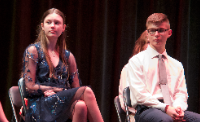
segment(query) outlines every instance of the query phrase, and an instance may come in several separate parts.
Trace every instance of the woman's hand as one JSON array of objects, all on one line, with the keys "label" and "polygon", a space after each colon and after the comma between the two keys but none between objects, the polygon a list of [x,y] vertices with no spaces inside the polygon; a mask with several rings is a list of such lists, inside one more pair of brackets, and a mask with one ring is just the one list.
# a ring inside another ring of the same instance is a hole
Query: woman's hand
[{"label": "woman's hand", "polygon": [[48,90],[44,92],[44,96],[46,97],[51,96],[51,95],[56,94],[53,90]]}]

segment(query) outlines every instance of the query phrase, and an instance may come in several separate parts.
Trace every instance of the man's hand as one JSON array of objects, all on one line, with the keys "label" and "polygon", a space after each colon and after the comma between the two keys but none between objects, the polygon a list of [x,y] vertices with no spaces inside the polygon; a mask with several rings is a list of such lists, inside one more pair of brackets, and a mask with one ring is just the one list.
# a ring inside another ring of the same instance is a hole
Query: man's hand
[{"label": "man's hand", "polygon": [[177,120],[174,122],[185,122],[184,118],[183,120],[184,116],[184,112],[181,108],[181,106],[180,108],[179,106],[175,108],[176,111],[179,115],[179,117],[175,119]]},{"label": "man's hand", "polygon": [[174,107],[169,106],[166,112],[169,116],[173,118],[174,121],[178,116],[179,118],[179,115]]},{"label": "man's hand", "polygon": [[166,112],[170,117],[173,117],[171,118],[175,121],[173,122],[185,122],[184,118],[183,120],[184,114],[184,113],[182,109],[181,108],[181,107],[174,108],[174,107],[169,106]]}]

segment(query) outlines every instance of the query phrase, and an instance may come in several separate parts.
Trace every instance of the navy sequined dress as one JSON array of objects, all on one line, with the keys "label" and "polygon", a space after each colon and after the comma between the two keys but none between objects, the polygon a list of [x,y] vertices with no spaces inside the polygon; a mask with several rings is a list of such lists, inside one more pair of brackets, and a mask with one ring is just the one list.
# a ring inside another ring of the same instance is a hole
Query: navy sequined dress
[{"label": "navy sequined dress", "polygon": [[[37,43],[29,45],[25,51],[24,55],[23,66],[23,77],[25,81],[25,85],[26,84],[33,82],[39,86],[47,86],[59,88],[63,88],[63,91],[57,92],[56,94],[46,97],[45,98],[43,92],[39,89],[35,90],[26,88],[26,97],[28,100],[28,104],[26,108],[26,114],[25,121],[30,122],[66,122],[71,115],[72,112],[75,104],[77,100],[79,100],[81,96],[84,92],[85,88],[84,86],[75,88],[71,88],[72,83],[78,81],[74,81],[74,79],[78,79],[79,81],[78,75],[78,71],[76,66],[76,62],[74,56],[69,51],[65,50],[64,53],[65,58],[67,62],[67,65],[64,65],[63,60],[62,62],[60,58],[58,65],[54,67],[54,71],[55,77],[50,78],[49,75],[49,67],[45,58],[45,54],[42,49],[39,41]],[[33,77],[35,77],[35,81],[32,81]],[[31,75],[34,74],[35,72],[35,75]]]}]

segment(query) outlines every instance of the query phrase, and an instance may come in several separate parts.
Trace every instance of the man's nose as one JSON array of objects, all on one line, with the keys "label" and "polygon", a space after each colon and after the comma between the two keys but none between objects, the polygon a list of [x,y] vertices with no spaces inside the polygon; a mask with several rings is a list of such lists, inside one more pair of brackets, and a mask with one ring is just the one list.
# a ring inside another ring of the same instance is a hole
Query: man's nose
[{"label": "man's nose", "polygon": [[158,36],[159,34],[158,30],[157,32],[156,30],[155,35]]}]

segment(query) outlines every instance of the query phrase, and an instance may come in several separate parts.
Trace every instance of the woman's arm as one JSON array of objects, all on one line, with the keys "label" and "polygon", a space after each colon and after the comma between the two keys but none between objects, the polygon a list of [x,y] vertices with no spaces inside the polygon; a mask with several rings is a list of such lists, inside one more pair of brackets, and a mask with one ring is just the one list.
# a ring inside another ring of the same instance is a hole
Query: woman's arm
[{"label": "woman's arm", "polygon": [[73,54],[71,53],[70,53],[68,61],[69,65],[69,75],[71,80],[72,78],[72,85],[71,83],[72,88],[79,87],[80,87],[79,80],[79,76],[77,67],[75,58]]},{"label": "woman's arm", "polygon": [[31,46],[27,48],[25,52],[24,59],[24,65],[23,76],[25,80],[25,83],[26,87],[30,93],[34,93],[36,94],[38,90],[42,90],[40,91],[44,92],[48,90],[53,90],[54,92],[58,92],[63,90],[62,88],[58,88],[49,86],[40,85],[35,83],[36,73],[36,69],[38,61],[38,54],[37,50],[35,46]]}]

